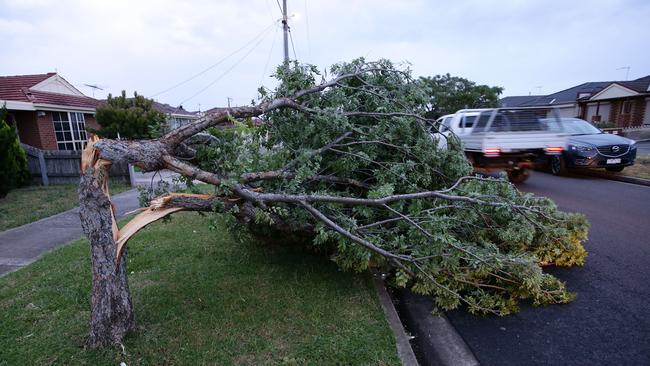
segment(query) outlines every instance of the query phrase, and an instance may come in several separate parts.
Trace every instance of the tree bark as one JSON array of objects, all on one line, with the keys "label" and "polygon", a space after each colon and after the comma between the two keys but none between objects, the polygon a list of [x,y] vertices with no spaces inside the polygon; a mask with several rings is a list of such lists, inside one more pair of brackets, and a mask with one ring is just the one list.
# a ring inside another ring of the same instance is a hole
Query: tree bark
[{"label": "tree bark", "polygon": [[86,346],[93,348],[106,346],[120,342],[127,333],[135,329],[134,313],[128,283],[126,268],[126,252],[122,255],[119,266],[115,266],[116,256],[116,248],[113,228],[114,222],[112,205],[107,195],[102,188],[105,183],[107,168],[97,167],[88,167],[81,177],[79,192],[80,204],[80,216],[83,230],[90,242],[92,269],[92,286],[90,332],[85,341]]}]

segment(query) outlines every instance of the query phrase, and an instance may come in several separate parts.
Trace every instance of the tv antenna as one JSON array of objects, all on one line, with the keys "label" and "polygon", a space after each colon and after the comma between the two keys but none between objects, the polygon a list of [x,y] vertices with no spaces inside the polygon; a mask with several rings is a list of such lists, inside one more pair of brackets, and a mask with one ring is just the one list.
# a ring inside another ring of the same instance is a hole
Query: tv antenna
[{"label": "tv antenna", "polygon": [[85,84],[83,85],[92,89],[93,98],[95,95],[95,90],[104,90],[103,88],[97,85],[91,84]]},{"label": "tv antenna", "polygon": [[631,68],[630,66],[626,66],[622,67],[616,69],[618,70],[621,70],[625,69],[626,71],[625,81],[627,81],[629,76],[629,72]]}]

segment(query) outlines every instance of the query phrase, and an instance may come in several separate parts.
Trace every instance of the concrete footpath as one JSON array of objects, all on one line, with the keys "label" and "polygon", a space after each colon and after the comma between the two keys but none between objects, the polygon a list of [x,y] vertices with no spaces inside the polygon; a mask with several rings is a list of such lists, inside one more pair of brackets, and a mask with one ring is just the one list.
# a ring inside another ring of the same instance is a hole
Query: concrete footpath
[{"label": "concrete footpath", "polygon": [[[79,206],[69,210],[44,219],[2,232],[0,232],[0,277],[8,273],[16,270],[33,262],[46,252],[83,236],[79,215]],[[139,207],[137,188],[112,196],[112,200],[116,208],[116,214],[118,218]]]},{"label": "concrete footpath", "polygon": [[[10,272],[14,271],[35,261],[43,254],[71,241],[83,237],[79,214],[79,206],[67,211],[15,228],[0,232],[0,277]],[[116,217],[120,218],[139,207],[138,190],[134,189],[112,196],[111,199],[116,208]],[[176,174],[165,170],[160,172],[138,173],[134,176],[134,183],[139,186],[146,186],[156,183],[162,179],[171,183]]]}]

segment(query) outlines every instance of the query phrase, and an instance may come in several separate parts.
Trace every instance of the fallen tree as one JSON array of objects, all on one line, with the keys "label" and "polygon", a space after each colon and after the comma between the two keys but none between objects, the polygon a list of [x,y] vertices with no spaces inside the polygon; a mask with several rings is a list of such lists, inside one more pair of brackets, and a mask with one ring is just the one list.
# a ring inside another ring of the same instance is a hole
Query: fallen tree
[{"label": "fallen tree", "polygon": [[[445,310],[465,306],[469,312],[505,315],[517,310],[519,300],[529,299],[536,305],[570,302],[572,296],[560,280],[541,271],[540,262],[567,266],[583,264],[586,253],[581,243],[586,239],[588,224],[582,215],[560,212],[550,200],[522,193],[506,181],[473,176],[457,140],[450,138],[449,149],[439,150],[430,137],[431,121],[421,116],[426,100],[422,85],[411,79],[410,72],[387,61],[367,62],[361,59],[331,67],[332,78],[327,82],[314,67],[298,65],[278,69],[279,86],[274,91],[262,90],[259,103],[249,106],[228,108],[211,114],[156,139],[131,141],[93,138],[84,150],[80,196],[82,226],[91,243],[93,288],[88,346],[95,347],[119,342],[135,325],[126,269],[127,240],[146,224],[178,211],[197,211],[229,214],[236,219],[238,230],[251,229],[259,238],[296,237],[330,254],[342,268],[363,271],[371,264],[385,268],[396,286],[408,286],[414,291],[432,296],[438,309]],[[118,231],[107,186],[108,166],[117,161],[133,164],[145,171],[172,170],[191,181],[197,180],[214,186],[214,195],[168,193],[151,201],[151,205]],[[193,135],[208,130],[220,142],[198,146],[189,142]],[[246,119],[263,116],[265,123],[257,128],[246,123]]]}]

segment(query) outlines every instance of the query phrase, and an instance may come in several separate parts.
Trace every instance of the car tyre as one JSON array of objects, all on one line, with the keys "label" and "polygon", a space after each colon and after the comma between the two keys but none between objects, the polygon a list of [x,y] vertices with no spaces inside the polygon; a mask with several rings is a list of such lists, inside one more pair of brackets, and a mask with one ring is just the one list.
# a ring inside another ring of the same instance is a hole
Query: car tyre
[{"label": "car tyre", "polygon": [[514,169],[516,170],[512,170],[508,171],[508,178],[510,182],[515,183],[522,183],[528,179],[530,175],[530,171],[527,169]]},{"label": "car tyre", "polygon": [[624,170],[624,167],[620,166],[618,167],[606,167],[605,169],[609,172],[620,172]]},{"label": "car tyre", "polygon": [[563,157],[559,155],[555,155],[550,157],[550,163],[549,161],[550,169],[550,170],[552,174],[557,176],[566,175],[567,171],[566,165],[565,161]]}]

